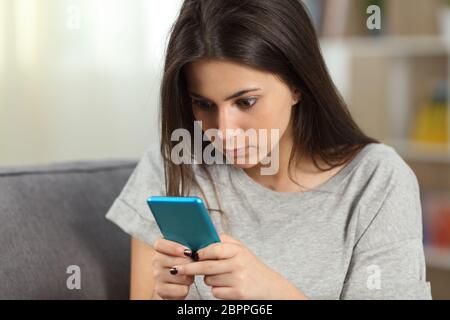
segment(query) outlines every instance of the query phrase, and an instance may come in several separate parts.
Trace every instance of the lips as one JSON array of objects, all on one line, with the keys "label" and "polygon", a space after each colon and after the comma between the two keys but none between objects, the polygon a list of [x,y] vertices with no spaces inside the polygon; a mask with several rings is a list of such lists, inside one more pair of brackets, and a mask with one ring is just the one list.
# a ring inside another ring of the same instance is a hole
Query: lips
[{"label": "lips", "polygon": [[230,156],[234,156],[234,157],[246,155],[248,151],[249,147],[240,147],[242,148],[228,149],[224,149],[225,153]]}]

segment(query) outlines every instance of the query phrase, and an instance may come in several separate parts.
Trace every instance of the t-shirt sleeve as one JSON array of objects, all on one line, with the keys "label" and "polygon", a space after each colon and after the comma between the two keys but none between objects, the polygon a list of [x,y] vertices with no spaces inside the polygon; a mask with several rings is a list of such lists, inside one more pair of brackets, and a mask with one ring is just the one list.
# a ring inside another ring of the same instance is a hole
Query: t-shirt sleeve
[{"label": "t-shirt sleeve", "polygon": [[[378,199],[379,206],[372,203],[377,203],[373,198],[368,200],[365,205],[360,206],[358,221],[360,226],[353,250],[352,256],[341,295],[341,299],[431,299],[430,283],[426,281],[426,270],[422,237],[422,214],[418,181],[414,173],[406,164],[397,166],[388,180],[388,184],[384,188],[379,186],[379,191],[383,190],[383,199]],[[380,197],[381,192],[376,192],[374,196]]]},{"label": "t-shirt sleeve", "polygon": [[106,218],[114,223],[124,231],[132,236],[145,242],[151,246],[159,238],[163,237],[153,216],[148,206],[146,201],[149,196],[160,195],[165,195],[164,186],[164,178],[163,163],[158,149],[154,147],[150,147],[146,151],[135,168],[124,187],[106,214]]}]

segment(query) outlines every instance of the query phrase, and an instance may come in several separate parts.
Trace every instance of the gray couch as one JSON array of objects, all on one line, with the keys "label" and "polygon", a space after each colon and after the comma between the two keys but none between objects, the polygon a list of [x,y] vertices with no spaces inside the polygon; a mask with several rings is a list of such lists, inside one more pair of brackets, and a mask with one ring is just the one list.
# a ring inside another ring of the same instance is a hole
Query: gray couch
[{"label": "gray couch", "polygon": [[137,162],[130,160],[118,160],[116,161],[92,161],[54,164],[45,166],[33,167],[0,168],[0,299],[127,299],[129,294],[130,237],[103,217],[125,184]]}]

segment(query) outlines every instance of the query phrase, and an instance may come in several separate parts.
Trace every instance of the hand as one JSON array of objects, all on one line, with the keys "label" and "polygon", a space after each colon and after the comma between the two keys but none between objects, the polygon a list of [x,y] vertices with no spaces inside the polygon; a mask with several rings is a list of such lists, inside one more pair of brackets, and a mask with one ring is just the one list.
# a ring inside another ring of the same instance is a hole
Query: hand
[{"label": "hand", "polygon": [[190,249],[176,242],[160,238],[154,244],[155,253],[153,259],[153,273],[155,280],[155,287],[154,291],[163,299],[185,299],[194,280],[194,276],[186,275],[176,275],[173,269],[171,273],[171,267],[175,265],[183,265],[192,262],[192,253]]},{"label": "hand", "polygon": [[306,297],[286,279],[263,263],[247,248],[240,242],[225,234],[221,234],[220,238],[222,242],[212,244],[198,251],[198,261],[176,266],[179,275],[188,276],[205,275],[204,280],[205,284],[212,287],[212,294],[219,299],[247,299],[251,300],[274,299],[306,299]]}]

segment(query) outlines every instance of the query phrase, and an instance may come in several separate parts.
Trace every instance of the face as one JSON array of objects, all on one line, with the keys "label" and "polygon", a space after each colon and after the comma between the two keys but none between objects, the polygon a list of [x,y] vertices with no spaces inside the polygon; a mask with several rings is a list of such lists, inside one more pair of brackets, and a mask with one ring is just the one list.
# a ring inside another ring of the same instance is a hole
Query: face
[{"label": "face", "polygon": [[[255,166],[270,153],[274,145],[286,139],[291,132],[291,117],[292,109],[299,100],[299,95],[298,91],[288,86],[273,74],[230,61],[214,59],[201,59],[186,65],[186,77],[189,94],[192,100],[192,107],[195,119],[201,121],[202,129],[216,148],[225,154],[232,164],[244,168],[249,168]],[[216,131],[218,135],[207,134]],[[278,131],[278,136],[272,133]]]}]

